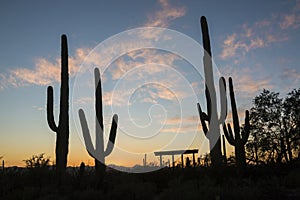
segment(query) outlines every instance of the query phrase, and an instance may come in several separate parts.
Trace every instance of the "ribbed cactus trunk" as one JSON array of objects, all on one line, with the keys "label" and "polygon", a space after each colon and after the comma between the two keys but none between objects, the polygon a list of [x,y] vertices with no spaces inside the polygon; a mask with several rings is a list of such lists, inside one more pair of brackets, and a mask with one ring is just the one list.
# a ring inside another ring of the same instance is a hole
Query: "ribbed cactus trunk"
[{"label": "ribbed cactus trunk", "polygon": [[235,98],[232,79],[230,76],[229,81],[229,86],[231,103],[232,111],[232,117],[234,129],[233,132],[231,126],[228,122],[227,127],[226,126],[224,122],[223,126],[223,130],[226,138],[229,143],[235,147],[235,150],[236,164],[239,171],[240,172],[244,170],[246,166],[245,148],[244,146],[246,143],[248,139],[250,131],[249,115],[249,111],[247,109],[245,112],[245,123],[243,131],[240,130],[239,120],[237,108]]},{"label": "ribbed cactus trunk", "polygon": [[242,141],[243,140],[239,140],[236,145],[235,148],[236,163],[238,168],[241,169],[245,169],[246,165],[245,146],[244,148],[244,144],[245,145]]},{"label": "ribbed cactus trunk", "polygon": [[60,100],[60,108],[59,121],[57,126],[54,120],[53,107],[53,89],[50,85],[47,90],[47,118],[48,124],[52,131],[56,132],[56,171],[59,185],[63,183],[65,178],[66,169],[67,163],[68,150],[69,138],[69,85],[68,62],[68,54],[67,39],[66,35],[62,35],[61,38],[61,77]]},{"label": "ribbed cactus trunk", "polygon": [[[217,109],[216,92],[214,84],[214,77],[213,72],[212,57],[208,27],[206,19],[203,15],[201,18],[201,26],[204,51],[203,64],[204,62],[205,84],[205,93],[207,104],[207,114],[203,112],[199,103],[197,104],[199,113],[200,120],[205,134],[209,141],[210,147],[210,151],[212,166],[216,168],[221,167],[223,162],[222,161],[221,143],[220,136],[220,125],[225,121],[227,113],[227,104],[225,86],[225,79],[221,76],[219,83],[220,88],[221,106],[221,113],[219,118],[218,116]],[[209,131],[207,127],[206,122],[207,120],[209,127]]]},{"label": "ribbed cactus trunk", "polygon": [[103,116],[103,112],[102,93],[102,87],[100,78],[100,74],[98,70],[95,70],[94,77],[95,75],[95,84],[96,90],[95,95],[96,101],[95,101],[96,121],[96,144],[96,149],[100,149],[102,150],[98,157],[101,159],[95,159],[95,166],[96,172],[98,177],[103,177],[106,168],[105,164],[104,149],[104,139],[103,141],[104,133]]},{"label": "ribbed cactus trunk", "polygon": [[106,166],[105,165],[105,157],[109,155],[112,151],[114,146],[117,130],[118,117],[116,114],[113,116],[109,139],[105,152],[104,149],[104,138],[103,113],[102,95],[101,82],[100,73],[97,67],[94,71],[95,79],[95,88],[96,86],[95,96],[96,126],[95,128],[96,132],[96,143],[94,148],[92,143],[90,134],[85,115],[82,109],[79,110],[79,116],[86,148],[90,155],[95,159],[95,163],[96,177],[102,180],[105,173]]}]

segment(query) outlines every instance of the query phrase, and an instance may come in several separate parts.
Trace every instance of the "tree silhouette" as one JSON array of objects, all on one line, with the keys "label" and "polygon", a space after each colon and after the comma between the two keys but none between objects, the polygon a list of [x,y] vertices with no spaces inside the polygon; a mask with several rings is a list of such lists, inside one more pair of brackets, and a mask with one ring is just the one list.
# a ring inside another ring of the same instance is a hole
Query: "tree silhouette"
[{"label": "tree silhouette", "polygon": [[[276,162],[281,162],[282,156],[284,153],[280,130],[280,122],[282,106],[282,99],[279,98],[279,93],[272,92],[268,90],[264,89],[262,93],[255,97],[253,101],[254,105],[251,109],[250,120],[250,124],[255,124],[255,126],[251,126],[251,136],[249,140],[250,145],[247,146],[248,148],[255,147],[254,155],[257,157],[252,156],[256,162],[263,162],[268,163],[278,161]],[[248,152],[254,152],[249,150],[248,150]]]},{"label": "tree silhouette", "polygon": [[262,93],[255,97],[253,101],[254,106],[251,108],[250,121],[251,124],[250,129],[250,138],[247,147],[247,154],[248,160],[252,161],[257,164],[262,163],[278,163],[291,161],[295,155],[299,152],[299,124],[300,90],[294,90],[288,94],[288,96],[284,99],[280,98],[278,93],[273,92],[264,89]]},{"label": "tree silhouette", "polygon": [[285,139],[289,162],[290,161],[296,156],[299,157],[298,153],[299,155],[300,135],[300,88],[297,90],[295,89],[288,93],[287,97],[284,99],[283,106],[283,115],[284,113],[283,122],[283,131],[286,135]]}]

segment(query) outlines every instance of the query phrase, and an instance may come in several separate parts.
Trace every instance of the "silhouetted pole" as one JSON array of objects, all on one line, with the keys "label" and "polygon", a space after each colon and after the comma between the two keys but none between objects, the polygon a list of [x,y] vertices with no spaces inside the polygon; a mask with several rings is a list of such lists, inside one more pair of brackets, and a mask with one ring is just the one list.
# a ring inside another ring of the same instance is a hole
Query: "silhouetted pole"
[{"label": "silhouetted pole", "polygon": [[162,155],[160,155],[160,167],[162,167]]},{"label": "silhouetted pole", "polygon": [[146,168],[147,164],[147,154],[145,154],[144,157],[144,165]]}]

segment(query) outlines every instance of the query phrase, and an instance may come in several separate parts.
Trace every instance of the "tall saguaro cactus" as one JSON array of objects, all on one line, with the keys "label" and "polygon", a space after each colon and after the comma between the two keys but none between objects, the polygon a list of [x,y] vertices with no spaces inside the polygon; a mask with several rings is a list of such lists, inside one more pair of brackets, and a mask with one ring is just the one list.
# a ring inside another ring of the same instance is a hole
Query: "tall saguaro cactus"
[{"label": "tall saguaro cactus", "polygon": [[110,131],[109,140],[105,151],[104,148],[104,142],[103,138],[104,134],[103,117],[102,95],[101,84],[100,73],[97,67],[94,71],[95,79],[95,84],[96,90],[95,95],[96,101],[95,99],[96,122],[96,140],[95,149],[91,140],[90,133],[84,112],[81,108],[79,111],[79,116],[81,124],[85,145],[89,154],[95,159],[95,163],[96,173],[98,176],[103,177],[105,170],[105,157],[109,155],[112,152],[114,145],[117,131],[118,115],[115,114],[113,117]]},{"label": "tall saguaro cactus", "polygon": [[239,170],[245,169],[246,165],[245,150],[244,146],[246,143],[248,139],[250,130],[249,117],[249,112],[247,109],[245,112],[245,123],[244,128],[242,132],[240,130],[239,119],[236,104],[233,86],[232,78],[230,76],[229,81],[230,98],[231,100],[232,114],[234,130],[234,135],[230,124],[228,122],[227,126],[227,128],[225,123],[223,124],[223,128],[225,136],[230,145],[234,146],[235,148],[236,163]]},{"label": "tall saguaro cactus", "polygon": [[49,127],[52,131],[56,132],[56,170],[58,178],[60,183],[63,181],[65,174],[67,163],[68,150],[69,136],[69,89],[68,58],[67,35],[62,35],[61,38],[61,77],[60,100],[60,111],[58,124],[57,126],[54,119],[53,108],[53,89],[50,85],[47,90],[47,119]]},{"label": "tall saguaro cactus", "polygon": [[[207,104],[207,114],[203,112],[199,103],[197,103],[199,114],[200,119],[204,133],[208,139],[210,144],[210,151],[212,163],[213,167],[220,167],[222,164],[222,157],[220,135],[220,125],[222,125],[226,119],[227,111],[226,86],[225,80],[222,76],[219,81],[221,104],[221,108],[220,117],[218,117],[217,108],[216,93],[214,83],[214,79],[212,61],[212,57],[208,27],[206,19],[203,15],[201,18],[201,26],[204,51],[203,64],[204,62],[205,84],[205,92]],[[209,130],[205,123],[208,122]]]}]

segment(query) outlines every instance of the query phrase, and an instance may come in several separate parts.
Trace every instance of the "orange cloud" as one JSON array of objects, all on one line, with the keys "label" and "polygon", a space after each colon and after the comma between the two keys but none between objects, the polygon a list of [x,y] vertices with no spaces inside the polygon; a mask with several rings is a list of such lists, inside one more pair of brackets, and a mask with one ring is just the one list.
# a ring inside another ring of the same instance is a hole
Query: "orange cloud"
[{"label": "orange cloud", "polygon": [[[0,74],[0,89],[6,88],[10,86],[17,87],[22,87],[30,85],[48,85],[55,82],[60,82],[60,75],[61,69],[60,67],[61,59],[56,57],[55,61],[50,61],[44,58],[40,58],[35,61],[35,67],[32,69],[22,68],[11,70],[6,74]],[[81,63],[84,59],[87,54],[88,54],[89,50],[84,48],[77,49],[74,57],[69,57],[69,73],[71,77],[75,75],[79,68]]]},{"label": "orange cloud", "polygon": [[164,125],[164,128],[161,129],[160,132],[165,133],[185,133],[198,131],[202,130],[202,126],[200,125],[199,118],[198,116],[189,116],[185,117],[175,117],[167,119],[163,125]]},{"label": "orange cloud", "polygon": [[292,14],[286,15],[285,15],[283,20],[280,22],[280,26],[282,29],[286,29],[291,28],[296,29],[300,27],[300,15],[299,15],[295,13]]},{"label": "orange cloud", "polygon": [[[221,70],[223,75],[229,77],[230,75],[233,79],[234,89],[236,96],[247,97],[251,97],[251,98],[259,91],[263,88],[272,88],[271,79],[265,78],[265,77],[257,79],[253,74],[255,74],[259,73],[259,67],[255,68],[246,68],[248,67],[241,68],[237,68],[230,66],[226,66],[226,67],[219,69]],[[228,84],[228,80],[226,80],[227,86]]]},{"label": "orange cloud", "polygon": [[274,43],[282,42],[288,40],[288,33],[285,31],[288,29],[296,29],[300,27],[300,4],[298,0],[296,4],[291,10],[288,14],[286,13],[277,14],[273,15],[268,18],[258,21],[254,23],[250,26],[246,24],[242,25],[240,32],[236,32],[229,35],[224,39],[223,44],[222,53],[218,56],[222,59],[226,59],[238,56],[242,56],[249,51],[254,49],[267,47]]},{"label": "orange cloud", "polygon": [[165,28],[169,26],[170,22],[176,19],[185,15],[186,13],[186,9],[183,7],[177,8],[171,5],[169,1],[167,0],[160,0],[158,1],[162,8],[161,10],[157,11],[152,14],[148,16],[148,19],[146,23],[145,22],[145,26],[156,27],[163,27]]}]

